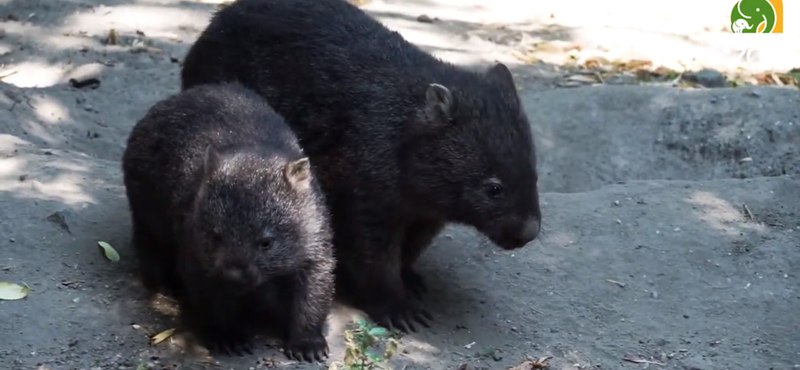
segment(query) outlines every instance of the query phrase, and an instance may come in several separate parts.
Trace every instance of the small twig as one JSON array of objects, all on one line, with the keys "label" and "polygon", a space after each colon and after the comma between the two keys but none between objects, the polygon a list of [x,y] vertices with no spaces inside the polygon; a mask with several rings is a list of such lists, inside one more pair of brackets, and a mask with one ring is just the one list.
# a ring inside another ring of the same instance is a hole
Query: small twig
[{"label": "small twig", "polygon": [[640,358],[637,356],[629,355],[625,355],[622,360],[625,361],[640,364],[647,364],[645,365],[653,364],[662,366],[666,366],[666,364],[660,362],[648,360]]},{"label": "small twig", "polygon": [[594,72],[595,77],[598,79],[601,84],[604,84],[605,82],[600,73],[598,72]]},{"label": "small twig", "polygon": [[0,72],[0,79],[3,79],[12,75],[16,74],[19,71],[15,69],[13,69],[2,72]]},{"label": "small twig", "polygon": [[622,288],[625,288],[626,286],[626,284],[621,282],[610,279],[606,279],[607,282],[614,284]]},{"label": "small twig", "polygon": [[756,221],[755,220],[753,213],[750,210],[748,206],[744,203],[742,204],[743,212],[746,218],[752,221]]}]

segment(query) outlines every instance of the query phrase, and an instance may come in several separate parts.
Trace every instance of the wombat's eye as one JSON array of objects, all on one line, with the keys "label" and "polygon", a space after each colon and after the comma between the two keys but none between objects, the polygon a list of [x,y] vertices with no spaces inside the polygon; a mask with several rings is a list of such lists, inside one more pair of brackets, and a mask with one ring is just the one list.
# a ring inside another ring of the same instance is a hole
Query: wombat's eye
[{"label": "wombat's eye", "polygon": [[267,249],[271,247],[272,247],[273,241],[273,239],[271,238],[264,238],[259,241],[258,246],[263,249]]},{"label": "wombat's eye", "polygon": [[487,194],[490,198],[494,199],[498,199],[502,197],[504,193],[504,190],[501,184],[489,184],[488,188],[487,189]]}]

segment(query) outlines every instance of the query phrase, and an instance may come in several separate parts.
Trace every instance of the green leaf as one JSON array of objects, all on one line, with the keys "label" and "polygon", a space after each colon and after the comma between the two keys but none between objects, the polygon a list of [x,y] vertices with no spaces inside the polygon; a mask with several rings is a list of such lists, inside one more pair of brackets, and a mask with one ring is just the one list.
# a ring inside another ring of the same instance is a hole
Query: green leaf
[{"label": "green leaf", "polygon": [[385,336],[389,334],[388,330],[382,327],[374,327],[368,331],[369,335],[374,336]]},{"label": "green leaf", "polygon": [[0,282],[0,300],[18,300],[26,297],[31,289],[27,285],[23,283],[24,287],[17,284],[6,282]]},{"label": "green leaf", "polygon": [[116,262],[120,260],[120,257],[116,250],[109,244],[103,241],[98,241],[98,244],[102,249],[106,258],[112,262]]},{"label": "green leaf", "polygon": [[363,317],[357,317],[355,321],[358,327],[363,328],[367,326],[367,323]]}]

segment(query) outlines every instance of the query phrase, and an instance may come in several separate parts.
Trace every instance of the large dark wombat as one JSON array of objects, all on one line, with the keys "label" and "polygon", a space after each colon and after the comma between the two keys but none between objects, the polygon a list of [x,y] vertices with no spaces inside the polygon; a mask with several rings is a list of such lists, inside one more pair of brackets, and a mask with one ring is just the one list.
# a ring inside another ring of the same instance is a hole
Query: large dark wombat
[{"label": "large dark wombat", "polygon": [[520,102],[511,73],[500,63],[482,72],[467,71],[434,58],[344,0],[237,0],[215,14],[209,25],[189,51],[182,70],[182,88],[223,81],[240,81],[261,94],[291,124],[319,177],[331,211],[337,262],[337,291],[379,323],[413,329],[412,320],[427,325],[425,311],[414,297],[425,289],[421,278],[411,266],[447,222],[472,225],[505,249],[520,248],[537,237],[541,218],[537,188],[536,158],[529,124]]}]

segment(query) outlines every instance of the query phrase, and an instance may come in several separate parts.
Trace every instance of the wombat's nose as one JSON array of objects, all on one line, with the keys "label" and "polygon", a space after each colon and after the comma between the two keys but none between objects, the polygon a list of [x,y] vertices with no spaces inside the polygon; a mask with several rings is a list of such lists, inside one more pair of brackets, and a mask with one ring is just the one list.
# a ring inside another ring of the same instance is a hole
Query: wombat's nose
[{"label": "wombat's nose", "polygon": [[540,221],[534,218],[530,218],[525,221],[521,230],[517,238],[517,242],[520,246],[524,245],[533,240],[537,237],[540,231]]}]

